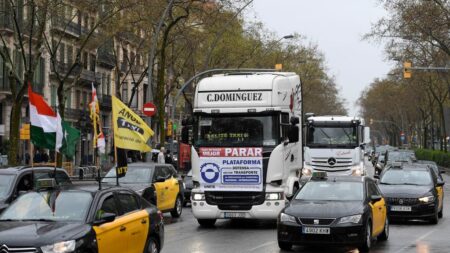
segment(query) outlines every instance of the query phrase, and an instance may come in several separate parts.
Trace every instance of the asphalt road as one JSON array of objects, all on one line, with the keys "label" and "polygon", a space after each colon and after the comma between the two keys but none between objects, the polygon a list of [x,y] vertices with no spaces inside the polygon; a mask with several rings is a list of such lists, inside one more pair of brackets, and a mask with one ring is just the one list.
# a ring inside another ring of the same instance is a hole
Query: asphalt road
[{"label": "asphalt road", "polygon": [[[201,228],[192,214],[191,210],[188,206],[179,219],[172,219],[169,214],[165,214],[166,227],[165,242],[163,253],[177,253],[181,252],[202,253],[216,253],[273,252],[285,252],[278,248],[276,236],[276,222],[258,221],[249,220],[245,221],[219,220],[214,228],[209,229]],[[443,175],[447,183],[445,186],[444,217],[440,220],[438,225],[431,225],[426,222],[414,221],[391,224],[390,229],[390,239],[386,242],[375,242],[372,248],[371,253],[450,253],[450,171]],[[328,253],[358,252],[357,249],[350,248],[294,247],[292,252],[317,253],[330,252]],[[368,174],[373,175],[373,171]]]}]

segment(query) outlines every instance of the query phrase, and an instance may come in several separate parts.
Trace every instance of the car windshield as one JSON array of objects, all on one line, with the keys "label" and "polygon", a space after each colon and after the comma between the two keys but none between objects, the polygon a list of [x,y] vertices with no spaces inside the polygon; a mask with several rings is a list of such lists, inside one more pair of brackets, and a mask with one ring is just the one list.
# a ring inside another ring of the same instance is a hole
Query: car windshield
[{"label": "car windshield", "polygon": [[310,181],[301,188],[295,199],[299,200],[314,201],[362,201],[364,195],[363,184],[360,182],[339,182],[317,181]]},{"label": "car windshield", "polygon": [[12,182],[13,182],[14,176],[15,175],[0,175],[0,199],[2,199],[6,197],[10,190]]},{"label": "car windshield", "polygon": [[385,172],[382,176],[380,180],[381,184],[404,185],[432,185],[432,179],[429,171],[423,170],[412,170],[396,169],[392,169]]},{"label": "car windshield", "polygon": [[[121,178],[119,178],[119,183],[127,183],[131,184],[134,183],[138,184],[143,183],[151,183],[153,175],[154,169],[154,167],[136,167],[132,166],[134,167],[128,167],[128,170],[125,176]],[[116,172],[115,168],[112,168],[107,174],[103,180],[102,181],[102,182],[109,183],[116,183]]]},{"label": "car windshield", "polygon": [[196,146],[237,146],[246,147],[275,146],[279,144],[278,133],[279,129],[278,117],[275,115],[260,116],[216,115],[209,115],[207,116],[198,116],[198,131],[195,143]]},{"label": "car windshield", "polygon": [[42,191],[40,192],[31,192],[21,196],[8,207],[0,216],[0,220],[38,220],[61,221],[84,221],[92,201],[92,195],[87,192],[55,191]]},{"label": "car windshield", "polygon": [[307,140],[307,145],[315,147],[320,146],[326,146],[349,147],[353,147],[357,146],[357,127],[321,127],[315,126],[317,127],[311,127],[308,129]]}]

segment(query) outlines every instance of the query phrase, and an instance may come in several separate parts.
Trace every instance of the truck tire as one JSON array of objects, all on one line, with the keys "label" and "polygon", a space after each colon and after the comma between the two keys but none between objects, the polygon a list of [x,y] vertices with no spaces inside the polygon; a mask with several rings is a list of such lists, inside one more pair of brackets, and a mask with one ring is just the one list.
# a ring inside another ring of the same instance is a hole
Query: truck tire
[{"label": "truck tire", "polygon": [[213,227],[216,221],[216,219],[197,219],[197,220],[201,227],[205,227],[208,228]]}]

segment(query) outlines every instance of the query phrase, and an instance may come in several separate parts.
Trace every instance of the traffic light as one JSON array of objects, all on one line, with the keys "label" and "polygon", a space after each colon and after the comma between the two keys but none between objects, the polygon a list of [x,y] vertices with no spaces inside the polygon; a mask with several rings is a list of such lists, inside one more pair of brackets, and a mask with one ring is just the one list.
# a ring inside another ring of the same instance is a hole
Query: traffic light
[{"label": "traffic light", "polygon": [[408,79],[412,77],[412,72],[411,67],[412,69],[412,63],[409,61],[405,61],[403,64],[403,77],[406,79]]},{"label": "traffic light", "polygon": [[172,121],[169,120],[167,126],[167,131],[166,135],[169,137],[171,137],[173,132],[173,126]]},{"label": "traffic light", "polygon": [[27,124],[23,124],[21,129],[20,130],[20,139],[23,140],[30,140],[30,125],[28,122]]}]

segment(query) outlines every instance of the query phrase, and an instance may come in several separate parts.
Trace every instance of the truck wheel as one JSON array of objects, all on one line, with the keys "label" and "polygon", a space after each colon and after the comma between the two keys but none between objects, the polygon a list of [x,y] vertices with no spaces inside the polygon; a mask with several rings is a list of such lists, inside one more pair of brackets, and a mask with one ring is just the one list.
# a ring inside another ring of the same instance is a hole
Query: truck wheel
[{"label": "truck wheel", "polygon": [[287,251],[290,251],[292,248],[292,243],[278,241],[278,245],[280,249]]},{"label": "truck wheel", "polygon": [[208,228],[213,227],[216,221],[216,219],[197,219],[197,220],[201,227],[205,227]]},{"label": "truck wheel", "polygon": [[175,218],[177,218],[181,216],[182,212],[182,201],[180,197],[181,196],[177,196],[177,200],[176,198],[174,209],[171,212],[171,216]]}]

